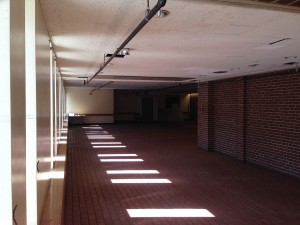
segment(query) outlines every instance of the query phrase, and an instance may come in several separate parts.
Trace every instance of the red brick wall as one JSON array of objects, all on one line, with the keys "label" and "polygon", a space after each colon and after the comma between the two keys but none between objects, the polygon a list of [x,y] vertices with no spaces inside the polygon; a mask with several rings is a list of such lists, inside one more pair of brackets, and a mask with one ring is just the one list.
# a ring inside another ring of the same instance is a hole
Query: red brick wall
[{"label": "red brick wall", "polygon": [[247,139],[246,143],[247,151],[247,161],[254,163],[300,177],[300,75],[288,75],[271,76],[251,79],[247,79]]},{"label": "red brick wall", "polygon": [[233,80],[228,80],[221,82],[214,82],[212,85],[212,116],[213,138],[213,150],[221,152],[230,155],[242,160],[244,157],[244,79],[235,79]]},{"label": "red brick wall", "polygon": [[198,121],[198,147],[202,150],[206,150],[207,152],[210,148],[209,143],[210,138],[209,137],[209,115],[210,117],[209,108],[209,86],[208,81],[207,83],[199,84],[198,89]]},{"label": "red brick wall", "polygon": [[292,74],[285,72],[286,73],[269,74],[250,76],[238,79],[233,79],[211,82],[199,85],[198,106],[198,144],[201,149],[218,151],[243,160],[288,174],[300,177],[300,74]]}]

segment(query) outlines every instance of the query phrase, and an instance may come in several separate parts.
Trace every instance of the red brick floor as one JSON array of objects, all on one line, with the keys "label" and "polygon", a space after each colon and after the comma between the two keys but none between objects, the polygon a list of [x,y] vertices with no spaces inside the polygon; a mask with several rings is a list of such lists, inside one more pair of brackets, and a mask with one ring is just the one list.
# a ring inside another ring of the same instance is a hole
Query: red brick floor
[{"label": "red brick floor", "polygon": [[[192,225],[200,225],[204,224],[215,225],[285,225],[300,224],[300,181],[259,167],[241,162],[225,155],[214,152],[205,152],[197,149],[196,138],[196,126],[191,124],[111,124],[101,126],[103,130],[114,136],[116,140],[89,140],[86,135],[86,131],[95,129],[84,129],[79,126],[69,127],[65,185],[64,225]],[[145,208],[189,208],[206,209],[213,214],[215,218],[130,218],[126,209],[143,209]],[[97,154],[134,153],[144,160],[143,162],[101,162]],[[167,184],[113,184],[110,179],[118,178],[167,178],[173,183]],[[107,174],[106,170],[126,170],[158,170],[160,174],[120,175]],[[127,146],[125,149],[92,148],[91,141],[95,142],[104,141],[118,141]]]}]

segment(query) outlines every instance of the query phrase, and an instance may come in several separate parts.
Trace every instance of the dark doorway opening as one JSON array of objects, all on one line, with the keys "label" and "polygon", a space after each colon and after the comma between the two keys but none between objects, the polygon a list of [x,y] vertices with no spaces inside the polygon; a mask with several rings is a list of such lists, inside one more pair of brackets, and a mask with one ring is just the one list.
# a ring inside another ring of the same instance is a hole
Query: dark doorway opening
[{"label": "dark doorway opening", "polygon": [[142,120],[148,122],[153,121],[153,98],[151,97],[143,97],[142,100]]},{"label": "dark doorway opening", "polygon": [[196,121],[197,119],[197,110],[198,106],[197,108],[198,96],[196,95],[190,95],[190,120],[192,121]]}]

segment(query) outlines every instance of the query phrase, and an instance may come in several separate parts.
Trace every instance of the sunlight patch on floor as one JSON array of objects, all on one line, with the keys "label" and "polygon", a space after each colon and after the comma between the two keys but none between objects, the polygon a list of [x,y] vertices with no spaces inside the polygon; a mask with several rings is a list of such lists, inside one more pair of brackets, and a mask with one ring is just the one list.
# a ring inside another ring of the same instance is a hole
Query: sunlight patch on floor
[{"label": "sunlight patch on floor", "polygon": [[111,182],[114,183],[149,183],[147,184],[154,183],[173,183],[169,180],[167,179],[111,179]]},{"label": "sunlight patch on floor", "polygon": [[100,144],[101,146],[102,144],[105,145],[103,144],[108,145],[119,145],[123,143],[120,142],[91,142],[92,145],[98,144],[96,145]]},{"label": "sunlight patch on floor", "polygon": [[135,157],[138,155],[136,154],[98,154],[98,157]]},{"label": "sunlight patch on floor", "polygon": [[142,159],[100,159],[101,162],[141,162],[144,160]]},{"label": "sunlight patch on floor", "polygon": [[107,172],[106,170],[107,174],[158,174],[160,173],[156,170],[107,170]]},{"label": "sunlight patch on floor", "polygon": [[100,146],[93,146],[93,148],[126,148],[126,146],[124,145],[114,145],[116,146],[110,145],[102,145]]},{"label": "sunlight patch on floor", "polygon": [[127,211],[131,218],[138,217],[155,217],[159,218],[164,217],[214,217],[214,215],[207,210],[205,209],[188,209],[184,208],[186,209],[127,209]]}]

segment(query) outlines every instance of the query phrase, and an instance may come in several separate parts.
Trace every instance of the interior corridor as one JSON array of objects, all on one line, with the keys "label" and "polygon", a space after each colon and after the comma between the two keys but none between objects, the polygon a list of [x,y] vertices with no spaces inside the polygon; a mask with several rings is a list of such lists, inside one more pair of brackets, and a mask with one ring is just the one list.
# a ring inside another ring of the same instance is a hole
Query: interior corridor
[{"label": "interior corridor", "polygon": [[137,124],[115,124],[76,126],[69,126],[65,175],[63,222],[67,225],[198,225],[204,224],[215,225],[260,225],[299,224],[300,218],[300,183],[298,179],[282,175],[272,171],[239,161],[220,153],[202,151],[197,148],[196,139],[196,125],[191,123]]}]

